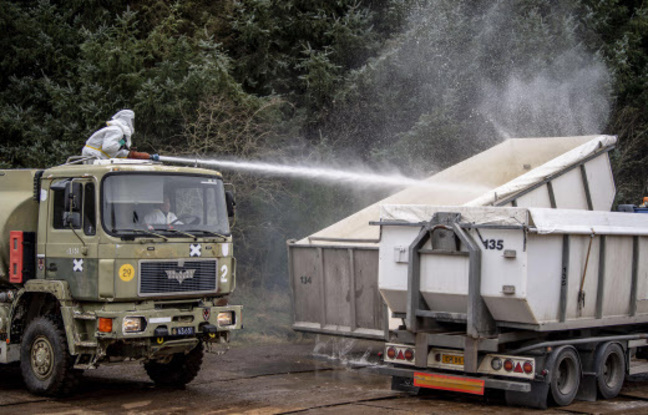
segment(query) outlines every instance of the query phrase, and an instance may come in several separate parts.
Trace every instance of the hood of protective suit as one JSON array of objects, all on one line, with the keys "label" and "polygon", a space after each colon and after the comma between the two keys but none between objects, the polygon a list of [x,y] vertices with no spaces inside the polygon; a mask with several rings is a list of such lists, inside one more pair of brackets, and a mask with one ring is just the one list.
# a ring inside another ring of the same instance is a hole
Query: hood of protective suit
[{"label": "hood of protective suit", "polygon": [[106,125],[112,126],[116,126],[121,128],[124,133],[126,140],[127,145],[130,149],[131,145],[131,137],[134,132],[134,120],[135,116],[134,111],[127,109],[117,112]]}]

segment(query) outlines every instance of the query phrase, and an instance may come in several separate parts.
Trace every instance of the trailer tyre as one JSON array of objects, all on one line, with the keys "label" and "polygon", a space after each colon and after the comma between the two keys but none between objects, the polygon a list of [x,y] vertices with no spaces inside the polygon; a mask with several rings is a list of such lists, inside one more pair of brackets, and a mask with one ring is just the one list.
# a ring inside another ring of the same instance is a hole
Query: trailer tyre
[{"label": "trailer tyre", "polygon": [[605,343],[598,348],[596,353],[595,362],[597,387],[600,394],[604,399],[610,399],[616,397],[619,393],[625,380],[626,364],[624,351],[620,345],[616,343]]},{"label": "trailer tyre", "polygon": [[166,387],[183,387],[194,379],[197,375],[202,364],[203,356],[203,344],[201,342],[187,354],[181,353],[174,354],[168,363],[163,363],[156,361],[149,361],[143,365],[149,377],[156,385]]},{"label": "trailer tyre", "polygon": [[552,400],[559,406],[565,406],[571,404],[575,398],[579,389],[582,376],[581,364],[578,353],[573,347],[568,346],[555,350],[555,357],[551,366],[551,374],[550,391]]},{"label": "trailer tyre", "polygon": [[21,372],[26,386],[33,394],[52,396],[63,396],[73,390],[76,382],[76,372],[72,367],[74,362],[68,351],[66,336],[57,319],[52,316],[34,318],[28,326],[23,336],[21,345],[20,360]]}]

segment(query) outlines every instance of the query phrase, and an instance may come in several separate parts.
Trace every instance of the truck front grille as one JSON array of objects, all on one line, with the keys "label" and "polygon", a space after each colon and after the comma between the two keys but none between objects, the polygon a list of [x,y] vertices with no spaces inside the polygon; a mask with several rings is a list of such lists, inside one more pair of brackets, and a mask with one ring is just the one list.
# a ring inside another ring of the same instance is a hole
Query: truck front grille
[{"label": "truck front grille", "polygon": [[217,289],[217,260],[197,260],[185,261],[171,260],[169,261],[140,261],[139,268],[139,296],[149,296],[159,294],[183,294],[207,292],[211,292]]}]

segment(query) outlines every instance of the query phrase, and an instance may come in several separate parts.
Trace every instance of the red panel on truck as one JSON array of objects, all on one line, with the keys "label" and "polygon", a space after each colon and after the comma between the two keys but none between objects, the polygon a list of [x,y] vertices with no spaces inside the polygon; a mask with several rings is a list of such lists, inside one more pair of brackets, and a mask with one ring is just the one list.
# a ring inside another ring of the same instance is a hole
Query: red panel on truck
[{"label": "red panel on truck", "polygon": [[10,231],[10,242],[9,244],[10,248],[9,281],[12,283],[23,283],[23,231]]}]

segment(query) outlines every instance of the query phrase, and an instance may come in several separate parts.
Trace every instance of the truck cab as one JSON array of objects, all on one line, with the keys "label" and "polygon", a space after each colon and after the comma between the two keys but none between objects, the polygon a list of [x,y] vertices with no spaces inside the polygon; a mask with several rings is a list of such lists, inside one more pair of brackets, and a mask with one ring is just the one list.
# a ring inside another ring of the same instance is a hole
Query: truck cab
[{"label": "truck cab", "polygon": [[[3,242],[8,244],[10,253],[4,255],[0,278],[8,300],[0,304],[5,341],[3,357],[5,362],[20,360],[25,383],[32,392],[49,395],[63,393],[73,385],[75,372],[102,364],[136,360],[143,361],[148,374],[157,385],[180,386],[192,380],[199,370],[204,348],[228,343],[230,331],[242,328],[242,306],[228,305],[228,297],[236,287],[236,263],[233,252],[230,222],[234,214],[233,197],[225,191],[221,174],[207,169],[165,166],[158,163],[114,159],[81,165],[70,164],[43,170],[5,170],[0,180],[7,191],[12,187],[25,201],[1,215]],[[11,250],[28,240],[35,240],[35,250],[24,249],[16,253]],[[25,189],[25,175],[32,179],[29,189]]]}]

